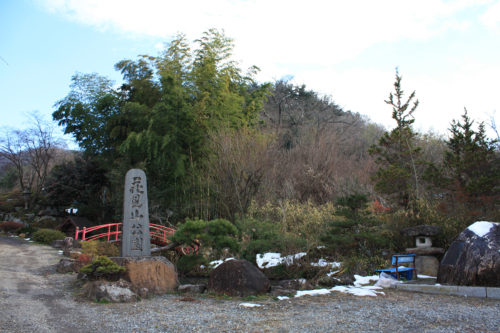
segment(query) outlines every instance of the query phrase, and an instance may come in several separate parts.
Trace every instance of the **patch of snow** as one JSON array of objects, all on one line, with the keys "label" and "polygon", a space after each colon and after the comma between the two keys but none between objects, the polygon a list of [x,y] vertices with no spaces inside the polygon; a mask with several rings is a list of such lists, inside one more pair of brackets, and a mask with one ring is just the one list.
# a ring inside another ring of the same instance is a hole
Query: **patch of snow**
[{"label": "patch of snow", "polygon": [[316,249],[321,249],[326,248],[326,246],[321,245],[316,247],[318,248]]},{"label": "patch of snow", "polygon": [[62,255],[64,253],[61,249],[60,251],[59,249],[58,254]]},{"label": "patch of snow", "polygon": [[[354,286],[336,286],[330,289],[323,289],[305,290],[297,291],[295,297],[300,297],[308,295],[312,296],[317,295],[324,295],[334,291],[342,292],[351,294],[357,296],[370,296],[385,295],[385,293],[381,291],[376,291],[384,288],[377,286],[362,286],[362,284],[367,284],[373,281],[378,281],[378,275],[362,277],[364,276],[355,275],[356,282]],[[278,300],[284,300],[289,298],[285,296],[279,296]]]},{"label": "patch of snow", "polygon": [[435,286],[441,286],[441,284],[437,283],[436,282]]},{"label": "patch of snow", "polygon": [[491,229],[496,223],[484,221],[478,221],[469,226],[468,229],[473,232],[478,236],[480,237],[484,237],[487,233],[489,233]]},{"label": "patch of snow", "polygon": [[277,296],[277,299],[280,300],[286,300],[290,298],[287,296]]},{"label": "patch of snow", "polygon": [[30,238],[26,238],[23,240],[30,241]]},{"label": "patch of snow", "polygon": [[293,297],[300,297],[308,295],[312,296],[316,295],[320,295],[329,294],[330,292],[330,290],[326,289],[316,289],[312,290],[303,290],[297,291],[295,296]]},{"label": "patch of snow", "polygon": [[342,286],[337,286],[330,289],[332,291],[336,291],[340,292],[347,293],[357,296],[373,296],[371,297],[377,296],[377,294],[385,295],[385,293],[384,292],[380,292],[373,290],[374,288],[381,289],[380,287],[373,287],[375,286],[368,287],[364,287]]},{"label": "patch of snow", "polygon": [[293,255],[289,255],[284,258],[283,257],[284,262],[288,265],[291,265],[295,262],[293,261],[301,258],[307,255],[307,253],[305,252],[301,252]]},{"label": "patch of snow", "polygon": [[311,266],[322,267],[330,266],[333,268],[337,268],[341,266],[341,263],[339,262],[329,262],[322,258],[320,259],[319,259],[317,263],[311,263]]},{"label": "patch of snow", "polygon": [[256,256],[256,262],[259,268],[266,268],[273,267],[277,266],[282,263],[283,259],[281,257],[281,253],[274,253],[268,252],[270,253],[258,254]]},{"label": "patch of snow", "polygon": [[377,281],[379,280],[379,276],[378,275],[366,276],[354,275],[355,280],[354,282],[354,286],[357,287],[368,284],[372,281],[376,282]]},{"label": "patch of snow", "polygon": [[261,307],[262,305],[254,303],[240,303],[239,306],[243,307],[247,307],[251,308],[256,307]]},{"label": "patch of snow", "polygon": [[258,254],[256,256],[256,262],[259,268],[268,268],[277,266],[284,263],[287,265],[293,265],[294,261],[303,257],[307,255],[306,251],[284,257],[281,256],[281,253],[276,253],[268,252],[270,253]]},{"label": "patch of snow", "polygon": [[[210,267],[214,269],[218,267],[218,266],[224,262],[231,260],[235,260],[236,259],[232,257],[221,260],[215,260],[210,262],[209,265]],[[204,265],[200,265],[200,268],[205,268],[205,266]]]},{"label": "patch of snow", "polygon": [[341,270],[333,270],[335,271],[331,271],[326,274],[328,277],[331,277],[340,271]]},{"label": "patch of snow", "polygon": [[418,274],[417,277],[421,279],[436,279],[437,277],[428,276],[426,275],[422,275]]}]

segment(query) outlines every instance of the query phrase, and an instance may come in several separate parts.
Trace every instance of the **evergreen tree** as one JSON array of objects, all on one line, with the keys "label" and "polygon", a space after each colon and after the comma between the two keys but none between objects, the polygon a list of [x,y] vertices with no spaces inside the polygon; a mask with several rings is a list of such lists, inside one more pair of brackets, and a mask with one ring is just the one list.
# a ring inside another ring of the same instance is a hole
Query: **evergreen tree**
[{"label": "evergreen tree", "polygon": [[469,117],[465,108],[462,118],[462,122],[453,120],[450,130],[451,136],[447,143],[448,151],[446,151],[444,158],[444,167],[449,176],[449,186],[452,192],[467,203],[473,206],[489,206],[494,207],[494,203],[499,201],[500,193],[500,163],[499,152],[495,150],[496,140],[488,140],[486,136],[484,123],[480,123],[477,130],[472,129],[474,122]]},{"label": "evergreen tree", "polygon": [[404,101],[404,92],[401,87],[401,80],[402,78],[396,69],[396,79],[394,85],[394,93],[390,92],[389,99],[384,101],[392,107],[392,117],[396,122],[397,126],[390,132],[386,132],[380,139],[377,145],[373,145],[369,150],[370,154],[377,156],[376,162],[380,165],[374,179],[376,181],[375,188],[378,192],[394,197],[397,203],[404,207],[408,207],[410,200],[419,196],[419,191],[420,167],[422,163],[420,160],[420,148],[416,147],[415,141],[417,138],[417,134],[412,127],[414,120],[413,114],[418,105],[418,100],[415,100],[415,91],[412,92],[406,101]]}]

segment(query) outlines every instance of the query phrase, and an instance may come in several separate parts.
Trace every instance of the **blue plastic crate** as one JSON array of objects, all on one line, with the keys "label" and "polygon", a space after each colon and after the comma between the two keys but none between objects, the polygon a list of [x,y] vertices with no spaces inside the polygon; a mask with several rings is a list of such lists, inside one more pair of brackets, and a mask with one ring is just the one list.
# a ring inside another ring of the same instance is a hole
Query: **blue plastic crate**
[{"label": "blue plastic crate", "polygon": [[[412,280],[413,276],[413,274],[414,268],[402,267],[398,268],[399,276],[399,277],[404,279],[407,280]],[[397,279],[397,277],[396,268],[387,268],[389,269],[385,269],[377,270],[377,272],[384,272],[389,274],[395,278]]]}]

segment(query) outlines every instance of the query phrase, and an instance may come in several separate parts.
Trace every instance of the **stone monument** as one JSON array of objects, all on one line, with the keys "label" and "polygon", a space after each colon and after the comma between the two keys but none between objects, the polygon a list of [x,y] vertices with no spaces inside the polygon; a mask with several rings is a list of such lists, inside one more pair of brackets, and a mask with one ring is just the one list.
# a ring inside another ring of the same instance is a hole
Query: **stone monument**
[{"label": "stone monument", "polygon": [[110,258],[116,263],[126,267],[126,271],[122,277],[131,283],[132,290],[143,297],[150,294],[162,294],[176,289],[178,285],[178,279],[177,272],[174,265],[164,257],[158,256],[151,257],[151,240],[149,222],[147,187],[146,175],[143,170],[136,169],[132,169],[127,172],[125,179],[124,200],[124,211],[122,233],[122,240],[121,257]]},{"label": "stone monument", "polygon": [[122,234],[122,242],[121,257],[142,257],[151,255],[148,206],[147,187],[146,175],[143,170],[137,169],[132,169],[127,172],[125,179],[124,202],[124,212]]}]

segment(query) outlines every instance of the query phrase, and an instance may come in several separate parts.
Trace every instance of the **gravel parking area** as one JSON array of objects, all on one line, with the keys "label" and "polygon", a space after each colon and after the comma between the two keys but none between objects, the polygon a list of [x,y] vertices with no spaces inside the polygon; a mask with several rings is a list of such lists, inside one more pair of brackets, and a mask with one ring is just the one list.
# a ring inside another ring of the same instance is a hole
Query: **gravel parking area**
[{"label": "gravel parking area", "polygon": [[385,290],[385,296],[361,297],[335,292],[328,295],[302,297],[279,301],[268,299],[250,302],[260,304],[260,307],[248,308],[240,306],[244,299],[217,299],[205,296],[165,295],[130,304],[99,304],[75,300],[73,284],[75,274],[56,274],[54,266],[60,258],[56,250],[10,238],[0,237],[0,332],[306,332],[380,332],[397,331],[420,332],[500,332],[500,301],[485,299],[423,294],[394,290]]}]

